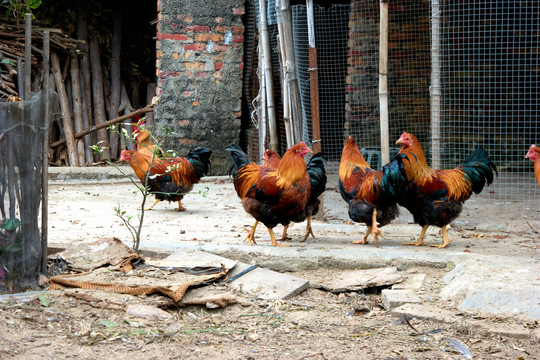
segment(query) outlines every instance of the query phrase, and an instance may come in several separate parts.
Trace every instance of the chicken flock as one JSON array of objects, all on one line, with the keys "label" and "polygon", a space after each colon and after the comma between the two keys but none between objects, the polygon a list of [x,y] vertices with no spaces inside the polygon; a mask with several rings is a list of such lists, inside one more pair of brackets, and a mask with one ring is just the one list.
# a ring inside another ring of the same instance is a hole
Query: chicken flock
[{"label": "chicken flock", "polygon": [[[443,242],[434,246],[444,249],[450,242],[447,231],[450,223],[460,215],[464,203],[473,193],[478,194],[488,185],[492,184],[498,169],[483,149],[474,150],[456,169],[436,170],[429,167],[419,140],[412,134],[404,132],[396,143],[402,145],[399,153],[378,171],[371,168],[364,158],[353,138],[349,137],[344,144],[338,172],[338,185],[341,196],[348,206],[348,214],[352,221],[365,224],[368,228],[362,239],[353,241],[354,244],[367,244],[369,238],[379,246],[379,237],[383,238],[380,228],[388,224],[398,216],[400,207],[406,208],[412,215],[415,222],[422,227],[417,241],[403,244],[416,246],[425,245],[424,238],[429,226],[441,227]],[[255,244],[255,230],[260,222],[267,228],[273,246],[288,246],[287,228],[291,222],[308,222],[302,241],[313,235],[311,220],[321,206],[319,198],[327,187],[326,162],[324,153],[313,154],[307,163],[305,157],[313,152],[303,141],[287,149],[283,157],[269,150],[264,153],[262,165],[254,163],[239,145],[234,144],[225,149],[230,152],[233,165],[231,169],[234,187],[245,211],[253,217],[255,222],[245,238],[249,245]],[[138,150],[123,151],[121,158],[129,163],[142,184],[148,187],[157,200],[145,210],[151,210],[159,201],[166,200],[179,202],[176,211],[185,211],[182,199],[209,171],[211,150],[201,147],[193,148],[186,157],[170,157],[156,149],[147,131],[137,127],[134,132]],[[540,147],[532,145],[526,157],[534,162],[535,175],[540,185]],[[284,225],[284,230],[281,239],[277,240],[273,230],[278,224]]]}]

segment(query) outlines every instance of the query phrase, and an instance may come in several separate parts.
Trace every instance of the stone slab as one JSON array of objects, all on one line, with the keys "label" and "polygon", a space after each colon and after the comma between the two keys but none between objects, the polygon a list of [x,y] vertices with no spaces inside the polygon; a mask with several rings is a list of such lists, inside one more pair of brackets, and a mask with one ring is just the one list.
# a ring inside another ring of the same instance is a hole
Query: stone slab
[{"label": "stone slab", "polygon": [[407,289],[416,290],[420,289],[423,285],[424,279],[425,281],[426,274],[410,274],[405,278],[403,282],[396,284],[395,283],[392,287],[393,290],[403,289]]},{"label": "stone slab", "polygon": [[383,306],[386,310],[390,310],[405,304],[411,303],[420,304],[422,301],[414,291],[409,289],[401,289],[397,290],[389,289],[384,289],[381,293],[381,298]]},{"label": "stone slab", "polygon": [[[309,282],[300,278],[266,269],[258,267],[229,283],[233,289],[256,297],[260,299],[273,300],[284,299],[289,298],[300,293],[309,287]],[[250,265],[243,263],[239,263],[229,272],[228,277],[231,278],[237,274],[247,269]]]}]

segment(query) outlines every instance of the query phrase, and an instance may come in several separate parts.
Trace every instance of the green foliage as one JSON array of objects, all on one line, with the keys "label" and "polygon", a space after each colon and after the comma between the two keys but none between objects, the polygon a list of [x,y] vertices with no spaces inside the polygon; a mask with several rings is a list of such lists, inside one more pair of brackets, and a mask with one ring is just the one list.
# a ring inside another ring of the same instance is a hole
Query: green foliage
[{"label": "green foliage", "polygon": [[35,19],[35,17],[32,13],[32,11],[38,8],[42,4],[42,0],[2,0],[2,6],[6,8],[5,16],[8,17],[12,16],[20,19],[24,18],[25,14],[28,13],[32,14],[32,18]]},{"label": "green foliage", "polygon": [[[1,59],[2,55],[0,52],[0,64],[6,63],[11,65],[14,66],[15,66],[15,64],[12,60],[8,59]],[[0,68],[0,75],[1,73],[1,66]],[[0,46],[0,50],[2,47],[3,46]]]},{"label": "green foliage", "polygon": [[50,298],[47,293],[43,293],[39,295],[38,298],[39,301],[41,306],[45,307],[49,307],[49,306],[51,302]]}]

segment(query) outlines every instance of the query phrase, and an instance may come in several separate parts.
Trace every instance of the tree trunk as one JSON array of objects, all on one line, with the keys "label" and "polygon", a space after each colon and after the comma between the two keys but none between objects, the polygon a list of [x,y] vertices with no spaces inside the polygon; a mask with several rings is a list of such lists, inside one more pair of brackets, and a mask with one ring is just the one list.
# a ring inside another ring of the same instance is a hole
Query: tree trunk
[{"label": "tree trunk", "polygon": [[[79,77],[78,57],[74,54],[71,58],[71,74],[70,72],[72,83],[72,101],[73,105],[74,127],[76,133],[81,132],[84,128],[82,111],[81,92]],[[79,158],[79,161],[82,165],[85,161],[84,139],[77,139],[77,146]]]},{"label": "tree trunk", "polygon": [[[93,97],[94,111],[95,115],[94,117],[96,126],[106,121],[106,117],[104,101],[103,86],[103,76],[98,43],[96,38],[92,38],[90,41],[90,59],[92,67],[92,79]],[[103,152],[101,153],[100,158],[104,160],[110,158],[108,134],[107,129],[103,128],[97,131],[99,146],[104,148]]]},{"label": "tree trunk", "polygon": [[51,57],[52,70],[58,93],[61,109],[63,113],[62,121],[64,133],[67,145],[69,161],[71,166],[79,166],[79,163],[73,129],[69,104],[61,74],[58,55],[52,52]]}]

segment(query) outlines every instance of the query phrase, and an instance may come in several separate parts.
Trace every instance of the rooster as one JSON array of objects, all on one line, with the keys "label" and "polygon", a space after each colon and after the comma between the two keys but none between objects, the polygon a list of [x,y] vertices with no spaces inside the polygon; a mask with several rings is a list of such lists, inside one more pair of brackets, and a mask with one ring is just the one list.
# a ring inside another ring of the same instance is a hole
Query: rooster
[{"label": "rooster", "polygon": [[372,233],[372,242],[374,239],[378,248],[379,245],[378,236],[384,237],[380,234],[379,226],[387,225],[400,213],[397,204],[397,198],[407,185],[407,179],[404,171],[403,156],[397,156],[380,171],[373,170],[365,160],[352,137],[348,137],[343,149],[339,169],[339,188],[341,196],[349,205],[349,217],[355,222],[362,222],[366,224],[367,230],[362,240],[351,242],[355,244],[366,244],[368,237]]},{"label": "rooster", "polygon": [[288,149],[276,169],[254,164],[238,145],[233,144],[226,150],[231,152],[235,189],[242,202],[245,211],[255,218],[255,222],[245,239],[251,244],[256,244],[254,236],[257,225],[260,221],[266,226],[269,232],[273,246],[290,246],[277,243],[272,229],[278,224],[287,225],[305,211],[305,207],[311,194],[311,183],[304,159],[305,155],[312,152],[302,141]]},{"label": "rooster", "polygon": [[534,164],[534,173],[537,181],[540,187],[540,147],[537,146],[533,144],[530,148],[528,152],[525,156],[525,157],[530,159]]},{"label": "rooster", "polygon": [[419,141],[414,135],[404,132],[396,143],[401,145],[400,153],[406,156],[409,161],[405,161],[405,169],[409,183],[405,195],[397,202],[408,209],[413,216],[415,222],[422,226],[421,234],[416,242],[407,243],[403,245],[425,245],[423,240],[428,227],[432,225],[442,227],[443,243],[435,246],[439,248],[444,248],[452,241],[448,238],[447,229],[449,224],[458,217],[466,200],[474,193],[479,194],[486,184],[490,185],[493,181],[494,175],[497,171],[496,167],[486,152],[482,149],[476,150],[467,157],[464,162],[455,169],[445,170],[436,170],[429,168]]},{"label": "rooster", "polygon": [[[326,188],[327,177],[326,175],[325,164],[326,160],[321,152],[312,156],[307,165],[307,170],[310,178],[311,186],[311,193],[303,213],[299,213],[297,218],[292,220],[294,222],[302,222],[307,219],[306,231],[302,242],[305,242],[310,234],[315,238],[311,225],[312,216],[317,214],[319,210],[320,204],[319,196],[323,193]],[[276,153],[268,149],[263,156],[264,161],[263,165],[277,170],[281,157]],[[288,224],[284,228],[281,241],[285,241],[291,239],[287,236]]]},{"label": "rooster", "polygon": [[192,190],[194,184],[198,183],[202,177],[208,173],[210,166],[210,157],[212,153],[210,150],[202,147],[197,147],[189,151],[187,157],[162,158],[158,158],[143,151],[125,150],[121,151],[121,159],[128,162],[143,185],[148,181],[148,185],[150,192],[154,194],[156,199],[152,205],[144,210],[151,210],[159,202],[163,200],[174,201],[178,201],[178,208],[174,211],[186,211],[182,204],[182,200],[185,194]]}]

